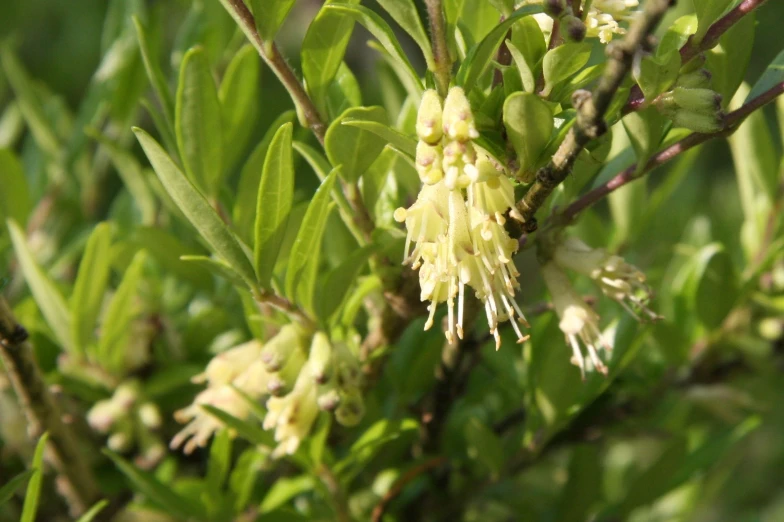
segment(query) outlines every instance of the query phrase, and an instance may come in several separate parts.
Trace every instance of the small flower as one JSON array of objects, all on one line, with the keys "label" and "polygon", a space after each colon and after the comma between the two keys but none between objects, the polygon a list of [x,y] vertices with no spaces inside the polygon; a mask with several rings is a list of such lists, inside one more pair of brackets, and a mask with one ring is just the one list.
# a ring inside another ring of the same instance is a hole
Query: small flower
[{"label": "small flower", "polygon": [[591,277],[605,295],[615,300],[625,308],[630,314],[639,319],[635,309],[640,310],[652,319],[658,319],[658,315],[648,308],[647,304],[650,299],[651,291],[647,285],[645,275],[636,267],[628,263],[620,256],[612,255],[601,249],[593,249],[577,238],[572,237],[566,239],[557,246],[553,255],[554,261],[560,266]]},{"label": "small flower", "polygon": [[[594,369],[606,375],[608,371],[598,354],[600,349],[608,353],[613,349],[604,339],[599,328],[599,317],[574,290],[566,274],[553,262],[548,262],[541,269],[547,287],[552,297],[555,310],[560,320],[559,327],[565,335],[568,343],[573,351],[572,363],[580,368],[581,374],[584,380],[586,370]],[[581,342],[588,354],[588,360],[584,357],[581,346]]]},{"label": "small flower", "polygon": [[451,87],[444,104],[443,117],[443,132],[451,139],[463,142],[480,137],[476,128],[470,104],[462,88],[458,87]]},{"label": "small flower", "polygon": [[424,92],[417,116],[416,131],[418,136],[421,141],[431,145],[439,143],[442,137],[442,110],[440,98],[435,90],[429,89]]},{"label": "small flower", "polygon": [[311,371],[310,363],[308,363],[299,374],[293,389],[290,393],[282,397],[271,397],[267,402],[267,411],[263,424],[264,429],[275,429],[275,440],[280,444],[273,452],[273,456],[277,457],[286,454],[290,455],[294,453],[303,439],[309,432],[318,414],[317,395],[317,387]]},{"label": "small flower", "polygon": [[222,422],[205,411],[201,406],[209,405],[219,409],[239,419],[246,419],[250,413],[250,407],[231,385],[224,384],[217,386],[212,386],[199,393],[192,404],[185,408],[178,410],[174,415],[176,421],[182,423],[188,423],[171,441],[170,448],[175,449],[184,445],[183,451],[187,454],[191,453],[198,447],[204,447],[212,435],[223,427]]},{"label": "small flower", "polygon": [[634,19],[638,12],[633,9],[639,6],[639,0],[594,0],[585,18],[586,30],[587,28],[586,36],[593,37],[598,37],[602,43],[609,43],[612,39],[614,34],[622,35],[626,32],[624,28],[620,26],[620,22],[629,22]]}]

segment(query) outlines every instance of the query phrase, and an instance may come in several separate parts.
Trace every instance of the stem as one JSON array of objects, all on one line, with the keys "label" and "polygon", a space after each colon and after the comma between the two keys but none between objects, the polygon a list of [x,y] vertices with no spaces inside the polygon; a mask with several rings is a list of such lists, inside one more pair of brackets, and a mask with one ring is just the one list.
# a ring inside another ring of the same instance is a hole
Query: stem
[{"label": "stem", "polygon": [[0,296],[0,356],[27,418],[30,438],[37,438],[47,431],[49,435],[47,457],[59,475],[59,490],[69,506],[72,516],[78,516],[85,512],[100,498],[98,489],[91,470],[77,445],[76,440],[68,425],[63,422],[61,413],[34,358],[32,346],[27,340],[28,335],[25,329],[17,323],[6,300]]},{"label": "stem", "polygon": [[305,118],[309,128],[323,147],[325,138],[326,126],[315,105],[290,67],[274,42],[266,42],[262,40],[256,28],[254,17],[242,0],[220,0],[224,7],[240,27],[262,58],[273,71],[287,90],[295,103],[300,109]]},{"label": "stem", "polygon": [[[721,36],[745,16],[767,1],[768,0],[745,0],[737,6],[710,27],[701,41],[696,44],[693,40],[693,35],[680,50],[681,57],[681,61],[684,65],[695,56],[716,46]],[[639,109],[645,105],[646,101],[642,92],[638,85],[633,85],[628,99],[622,113],[625,114]]]},{"label": "stem", "polygon": [[434,58],[434,68],[432,72],[434,73],[439,94],[442,98],[446,97],[450,82],[451,71],[451,61],[447,45],[444,12],[441,0],[426,0],[426,5],[430,27]]},{"label": "stem", "polygon": [[254,298],[259,305],[266,304],[290,316],[300,322],[301,325],[308,330],[315,330],[316,326],[315,322],[301,309],[284,297],[275,294],[263,289],[253,293]]},{"label": "stem", "polygon": [[784,92],[784,82],[780,82],[762,94],[726,116],[724,128],[718,132],[709,134],[694,133],[660,151],[649,160],[641,172],[636,173],[637,165],[635,164],[626,169],[602,185],[590,191],[579,198],[558,214],[551,218],[552,222],[557,225],[570,223],[581,212],[594,204],[612,192],[676,157],[680,154],[700,144],[715,138],[724,137],[733,133],[748,115],[772,101]]},{"label": "stem", "polygon": [[536,229],[535,214],[552,192],[569,174],[578,155],[588,142],[599,137],[605,133],[607,128],[603,118],[615,94],[630,70],[634,56],[640,51],[650,46],[650,36],[670,5],[669,0],[649,0],[645,5],[645,9],[632,25],[625,38],[616,44],[607,45],[607,51],[609,58],[605,70],[593,92],[581,90],[575,92],[572,100],[577,112],[576,121],[548,165],[539,170],[534,183],[516,207],[521,214],[525,232],[531,232]]}]

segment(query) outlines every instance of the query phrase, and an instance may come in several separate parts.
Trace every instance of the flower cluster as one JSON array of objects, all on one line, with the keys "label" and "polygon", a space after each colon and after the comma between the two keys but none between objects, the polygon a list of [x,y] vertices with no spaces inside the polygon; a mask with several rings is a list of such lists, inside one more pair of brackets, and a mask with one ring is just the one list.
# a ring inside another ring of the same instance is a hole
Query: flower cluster
[{"label": "flower cluster", "polygon": [[[613,347],[602,336],[599,326],[599,317],[574,290],[568,277],[564,270],[568,269],[591,278],[599,287],[604,295],[618,302],[632,315],[640,321],[639,311],[651,319],[657,319],[658,315],[648,308],[651,291],[645,283],[645,276],[641,271],[618,256],[610,254],[602,249],[593,249],[580,240],[572,237],[558,242],[552,252],[552,259],[543,265],[542,272],[545,282],[552,297],[555,310],[560,320],[559,327],[564,333],[573,352],[572,362],[579,367],[584,378],[585,371],[594,369],[606,375],[608,369],[599,355],[600,350],[609,353]],[[580,344],[587,350],[588,359],[583,356]]]},{"label": "flower cluster", "polygon": [[673,121],[674,125],[703,133],[710,133],[719,131],[723,127],[724,119],[721,103],[722,99],[721,95],[711,89],[711,73],[703,68],[704,56],[698,56],[683,67],[672,89],[659,96],[654,103],[658,110]]},{"label": "flower cluster", "polygon": [[409,209],[400,208],[395,211],[395,220],[406,223],[407,233],[404,262],[419,270],[421,300],[431,301],[425,330],[432,326],[438,303],[447,302],[448,319],[445,334],[450,344],[463,337],[465,286],[470,286],[484,306],[491,331],[500,347],[499,322],[509,319],[520,341],[526,340],[515,320],[527,324],[515,298],[518,273],[511,260],[519,245],[504,229],[505,214],[521,219],[514,206],[513,186],[501,168],[472,141],[478,136],[469,102],[461,88],[452,87],[442,107],[441,100],[435,91],[429,90],[424,93],[418,115],[416,128],[419,139],[416,156],[416,167],[423,184],[416,202]]},{"label": "flower cluster", "polygon": [[639,11],[634,10],[639,6],[639,0],[593,0],[585,17],[586,31],[586,36],[593,37],[598,37],[602,43],[609,43],[612,39],[614,35],[621,35],[625,34],[625,29],[619,24],[622,22],[628,22],[632,21]]},{"label": "flower cluster", "polygon": [[139,449],[138,465],[148,469],[158,463],[165,454],[165,447],[160,438],[155,432],[162,424],[161,414],[157,406],[152,402],[144,401],[138,383],[133,380],[119,385],[111,398],[99,401],[88,411],[87,422],[97,432],[109,435],[107,442],[108,447],[114,451],[121,452],[129,451],[135,444]]},{"label": "flower cluster", "polygon": [[311,339],[297,326],[290,324],[282,327],[279,332],[265,344],[254,340],[225,351],[212,359],[203,373],[194,378],[194,382],[207,384],[206,389],[199,393],[191,405],[174,413],[178,422],[189,423],[171,440],[173,449],[184,444],[186,454],[205,445],[212,434],[223,426],[222,422],[203,409],[202,405],[211,405],[237,418],[247,419],[253,411],[251,400],[260,400],[268,395],[267,413],[263,421],[264,429],[274,429],[277,446],[272,456],[294,453],[310,430],[320,410],[333,411],[338,422],[345,425],[355,425],[364,413],[363,401],[359,391],[361,374],[357,358],[345,342],[332,344],[324,333],[316,333]]}]

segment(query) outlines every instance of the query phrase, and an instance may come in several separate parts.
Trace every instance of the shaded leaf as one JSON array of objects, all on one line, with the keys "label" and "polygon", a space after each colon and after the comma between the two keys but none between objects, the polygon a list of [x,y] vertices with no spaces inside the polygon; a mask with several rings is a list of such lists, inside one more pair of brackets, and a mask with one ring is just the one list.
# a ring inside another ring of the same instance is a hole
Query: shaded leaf
[{"label": "shaded leaf", "polygon": [[262,40],[270,42],[273,41],[278,31],[283,24],[287,16],[295,3],[295,0],[250,0],[250,6],[254,15],[256,27]]},{"label": "shaded leaf", "polygon": [[536,94],[518,92],[508,97],[504,103],[503,114],[503,120],[510,140],[516,152],[523,179],[527,182],[533,181],[538,163],[551,137],[554,124],[552,112],[546,102],[542,101]]},{"label": "shaded leaf", "polygon": [[29,481],[26,491],[21,515],[19,521],[22,522],[34,522],[37,514],[44,472],[44,454],[48,438],[48,433],[44,433],[37,442],[31,466],[34,472]]},{"label": "shaded leaf", "polygon": [[386,111],[380,107],[360,107],[348,109],[329,126],[325,138],[325,148],[327,156],[333,167],[341,166],[341,177],[351,183],[356,182],[366,171],[381,152],[386,144],[386,140],[374,133],[354,126],[342,125],[345,120],[355,120],[372,121],[382,124],[386,124]]},{"label": "shaded leaf", "polygon": [[245,45],[233,57],[226,70],[218,92],[221,112],[221,126],[223,138],[223,168],[227,170],[232,168],[239,156],[243,152],[254,129],[259,110],[259,93],[260,63],[256,50],[250,45]]},{"label": "shaded leaf", "polygon": [[99,224],[95,227],[88,240],[84,255],[80,263],[70,302],[71,320],[73,343],[77,350],[84,352],[94,342],[96,324],[108,282],[110,271],[111,224],[105,222]]}]

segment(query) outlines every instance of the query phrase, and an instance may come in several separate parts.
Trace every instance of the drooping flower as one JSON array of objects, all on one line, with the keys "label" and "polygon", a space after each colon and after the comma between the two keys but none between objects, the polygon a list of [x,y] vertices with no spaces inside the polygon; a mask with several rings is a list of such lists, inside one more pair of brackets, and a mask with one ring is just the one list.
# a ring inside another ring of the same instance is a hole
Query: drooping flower
[{"label": "drooping flower", "polygon": [[[582,377],[585,378],[585,371],[594,369],[606,375],[608,371],[606,366],[599,355],[600,350],[609,355],[612,349],[611,345],[604,339],[599,328],[599,316],[585,302],[580,295],[576,293],[568,277],[555,262],[547,262],[541,269],[544,280],[552,298],[554,307],[559,319],[559,327],[565,335],[568,344],[572,349],[573,355],[571,362],[580,368]],[[587,360],[583,353],[583,346],[588,355]]]},{"label": "drooping flower", "polygon": [[593,37],[599,37],[600,41],[605,44],[610,42],[615,34],[622,35],[627,31],[619,24],[622,22],[630,22],[636,17],[639,11],[635,10],[639,5],[639,0],[593,0],[585,18],[586,30],[587,28],[586,36]]},{"label": "drooping flower", "polygon": [[571,237],[559,243],[556,247],[553,254],[553,260],[560,266],[585,275],[593,279],[605,295],[621,304],[630,314],[639,319],[638,315],[635,310],[639,310],[651,319],[657,319],[658,315],[647,306],[652,292],[647,285],[645,275],[636,267],[626,262],[622,257],[610,254],[603,249],[593,249],[577,238]]},{"label": "drooping flower", "polygon": [[[491,331],[500,347],[500,337],[497,330],[499,321],[516,318],[525,325],[525,320],[514,298],[518,274],[511,260],[519,245],[509,235],[504,228],[506,212],[518,219],[522,218],[514,207],[513,187],[508,178],[472,140],[479,137],[468,100],[460,87],[451,89],[444,103],[443,115],[434,114],[441,106],[435,91],[426,91],[418,117],[417,130],[420,141],[417,148],[416,164],[423,186],[415,203],[407,209],[397,208],[394,218],[399,222],[405,222],[407,230],[404,262],[419,270],[421,300],[430,302],[426,329],[432,327],[438,303],[447,302],[447,318],[446,337],[450,344],[463,337],[465,287],[470,285],[484,305]],[[442,133],[433,132],[431,122],[442,121]],[[527,339],[513,320],[514,328],[520,341]]]},{"label": "drooping flower", "polygon": [[317,395],[316,383],[310,370],[311,364],[307,363],[299,375],[292,391],[284,396],[280,397],[271,397],[267,402],[267,412],[263,424],[264,429],[275,429],[275,439],[279,444],[272,456],[280,456],[286,454],[293,454],[309,431],[318,414]]}]

